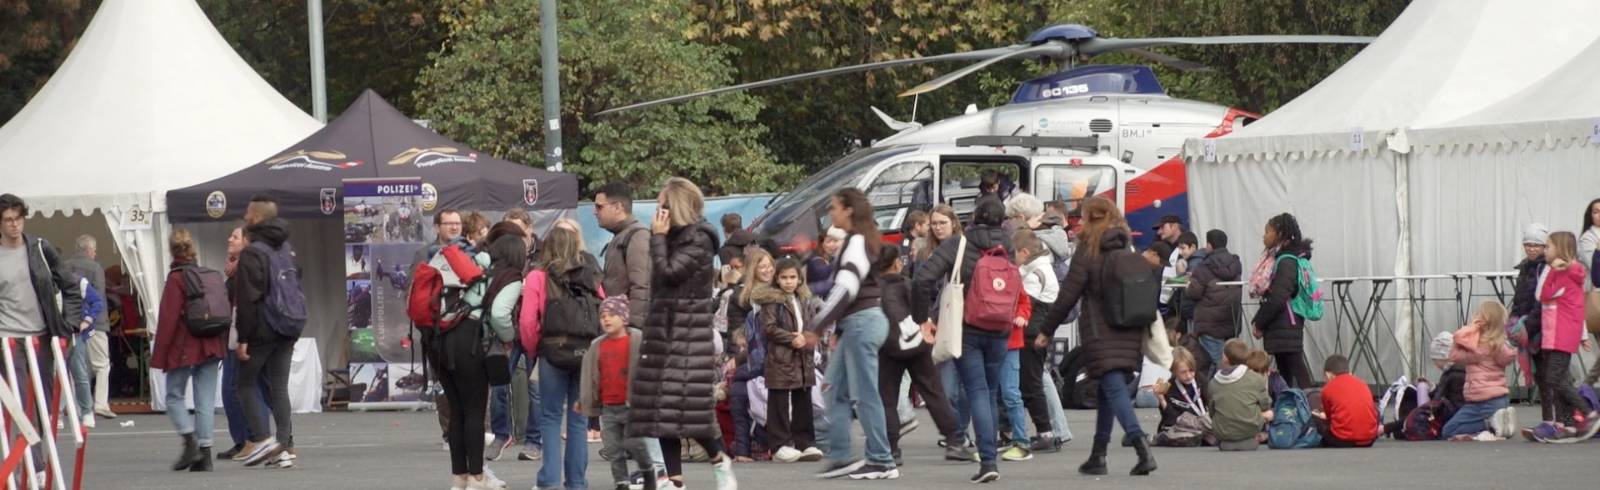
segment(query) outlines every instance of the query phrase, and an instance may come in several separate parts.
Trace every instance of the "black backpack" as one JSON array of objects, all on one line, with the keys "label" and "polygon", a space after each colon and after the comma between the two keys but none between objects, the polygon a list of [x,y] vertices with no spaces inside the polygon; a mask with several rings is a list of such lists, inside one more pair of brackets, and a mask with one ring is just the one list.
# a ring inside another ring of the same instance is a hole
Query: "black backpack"
[{"label": "black backpack", "polygon": [[602,334],[599,319],[600,298],[594,286],[568,282],[564,274],[547,273],[547,294],[539,347],[539,355],[556,367],[569,371],[581,369],[582,360],[592,342]]},{"label": "black backpack", "polygon": [[207,338],[219,336],[225,333],[232,325],[232,309],[228,297],[225,277],[221,272],[211,269],[190,265],[178,268],[182,271],[184,299],[182,314],[184,323],[192,337]]},{"label": "black backpack", "polygon": [[1101,289],[1104,306],[1104,319],[1111,327],[1119,329],[1138,329],[1149,328],[1159,314],[1158,305],[1161,283],[1160,277],[1140,254],[1126,249],[1117,249],[1106,252],[1102,262]]}]

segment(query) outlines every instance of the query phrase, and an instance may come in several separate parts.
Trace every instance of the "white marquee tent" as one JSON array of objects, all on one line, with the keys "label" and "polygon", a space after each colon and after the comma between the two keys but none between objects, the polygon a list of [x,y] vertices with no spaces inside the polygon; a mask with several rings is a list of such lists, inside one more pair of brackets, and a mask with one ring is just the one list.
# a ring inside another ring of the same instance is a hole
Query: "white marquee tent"
[{"label": "white marquee tent", "polygon": [[[1306,235],[1317,241],[1315,263],[1324,277],[1402,276],[1507,270],[1515,263],[1521,228],[1537,220],[1557,229],[1571,229],[1600,178],[1595,142],[1586,139],[1599,107],[1591,80],[1600,70],[1600,30],[1593,29],[1592,20],[1600,17],[1600,1],[1558,0],[1530,3],[1511,0],[1417,0],[1373,43],[1316,87],[1255,123],[1223,138],[1186,142],[1192,221],[1198,229],[1221,228],[1233,235],[1233,243],[1258,244],[1267,218],[1286,211],[1296,214]],[[1418,338],[1456,326],[1456,310],[1431,305],[1423,327],[1413,328],[1410,304],[1398,304],[1391,318],[1395,342],[1378,341],[1379,360],[1388,367],[1414,357],[1409,349]],[[1340,338],[1329,327],[1307,335],[1323,354],[1350,350],[1350,331]],[[1243,246],[1244,260],[1254,263],[1254,246]],[[1454,292],[1436,289],[1430,284],[1430,297]]]},{"label": "white marquee tent", "polygon": [[[21,195],[35,213],[26,231],[49,238],[70,255],[73,238],[82,233],[100,236],[102,266],[123,263],[145,303],[147,318],[154,318],[154,291],[160,291],[167,263],[165,192],[233,173],[312,133],[320,125],[277,92],[245,63],[213,27],[201,9],[192,0],[105,0],[66,61],[20,113],[0,128],[0,191]],[[148,216],[147,227],[134,226],[139,210]]]}]

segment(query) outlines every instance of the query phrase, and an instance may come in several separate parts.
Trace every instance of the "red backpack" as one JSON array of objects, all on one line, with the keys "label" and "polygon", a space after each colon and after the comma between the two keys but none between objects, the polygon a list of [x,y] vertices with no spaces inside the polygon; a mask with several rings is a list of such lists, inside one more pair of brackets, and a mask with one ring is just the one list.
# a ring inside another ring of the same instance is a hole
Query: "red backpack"
[{"label": "red backpack", "polygon": [[998,245],[982,251],[976,263],[965,296],[964,322],[982,329],[995,332],[1010,332],[1023,286],[1019,268],[1009,259],[1005,247]]},{"label": "red backpack", "polygon": [[467,315],[469,309],[463,295],[467,289],[485,277],[483,271],[464,250],[456,246],[446,246],[429,261],[419,264],[413,272],[407,303],[407,315],[416,327],[447,331]]}]

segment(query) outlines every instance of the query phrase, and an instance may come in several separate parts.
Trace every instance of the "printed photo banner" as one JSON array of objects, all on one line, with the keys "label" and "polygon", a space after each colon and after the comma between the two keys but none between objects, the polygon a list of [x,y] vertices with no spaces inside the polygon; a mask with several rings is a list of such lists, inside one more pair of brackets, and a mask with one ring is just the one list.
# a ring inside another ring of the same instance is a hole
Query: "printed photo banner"
[{"label": "printed photo banner", "polygon": [[343,181],[347,324],[350,329],[349,369],[352,377],[351,403],[417,401],[425,385],[419,352],[414,352],[408,338],[409,322],[405,314],[405,302],[410,273],[418,253],[426,247],[427,219],[423,212],[424,186],[420,178],[396,178],[392,179],[348,179]]}]

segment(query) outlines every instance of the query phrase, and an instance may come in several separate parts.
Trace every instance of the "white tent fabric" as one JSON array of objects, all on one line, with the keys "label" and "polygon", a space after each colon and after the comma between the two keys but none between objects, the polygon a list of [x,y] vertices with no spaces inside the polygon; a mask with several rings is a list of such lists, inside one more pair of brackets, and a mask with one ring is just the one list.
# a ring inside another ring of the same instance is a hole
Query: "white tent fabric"
[{"label": "white tent fabric", "polygon": [[[1507,270],[1514,263],[1521,227],[1536,218],[1558,230],[1571,226],[1556,218],[1575,220],[1597,179],[1597,142],[1588,141],[1600,94],[1590,81],[1600,72],[1600,34],[1589,21],[1600,17],[1600,1],[1556,0],[1531,4],[1509,0],[1417,0],[1369,47],[1317,86],[1254,124],[1220,139],[1186,141],[1193,221],[1197,227],[1220,228],[1235,234],[1234,243],[1255,243],[1267,215],[1294,212],[1308,236],[1317,240],[1316,262],[1322,277],[1383,276]],[[1414,305],[1401,302],[1379,308],[1394,325],[1377,343],[1380,360],[1388,367],[1393,359],[1385,345],[1400,345],[1403,359],[1415,359],[1411,347],[1425,335],[1458,326],[1456,310],[1431,306],[1412,323]],[[1427,294],[1435,298],[1454,293],[1435,286]],[[1335,333],[1313,328],[1312,342]],[[1404,293],[1404,285],[1394,284],[1390,296]]]},{"label": "white tent fabric", "polygon": [[[66,61],[21,112],[0,128],[0,171],[7,175],[0,191],[18,194],[41,216],[103,213],[118,251],[146,303],[147,318],[154,318],[153,291],[159,291],[167,259],[164,192],[225,175],[258,161],[314,131],[319,124],[280,95],[244,62],[214,28],[193,0],[105,0]],[[153,214],[150,229],[122,231],[134,209]]]}]

